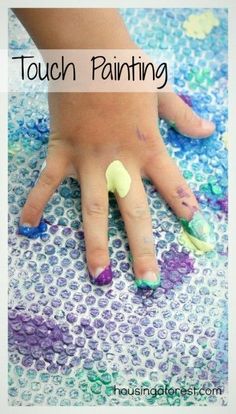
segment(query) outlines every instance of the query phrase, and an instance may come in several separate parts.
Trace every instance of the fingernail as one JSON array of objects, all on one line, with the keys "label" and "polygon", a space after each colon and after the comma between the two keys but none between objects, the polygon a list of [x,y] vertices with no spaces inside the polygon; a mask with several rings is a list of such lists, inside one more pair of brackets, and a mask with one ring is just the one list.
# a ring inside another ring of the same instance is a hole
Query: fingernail
[{"label": "fingernail", "polygon": [[27,223],[20,224],[18,228],[18,234],[25,236],[29,238],[37,238],[40,234],[44,233],[47,229],[47,225],[43,219],[41,219],[39,225],[37,226],[32,226],[31,224]]},{"label": "fingernail", "polygon": [[111,267],[109,264],[106,268],[98,267],[95,271],[93,276],[90,272],[89,274],[91,282],[100,286],[103,285],[109,284],[112,280],[112,272]]},{"label": "fingernail", "polygon": [[192,220],[188,221],[185,219],[179,219],[182,225],[184,230],[187,234],[190,241],[198,250],[205,252],[213,250],[215,245],[215,236],[212,227],[206,220],[201,212],[198,211],[193,214]]},{"label": "fingernail", "polygon": [[215,127],[214,123],[208,120],[202,119],[201,120],[201,127],[204,129],[214,128]]},{"label": "fingernail", "polygon": [[161,279],[161,275],[156,273],[152,271],[149,271],[145,273],[142,278],[138,279],[137,277],[135,280],[135,284],[136,282],[137,287],[142,288],[149,288],[154,289],[160,286]]}]

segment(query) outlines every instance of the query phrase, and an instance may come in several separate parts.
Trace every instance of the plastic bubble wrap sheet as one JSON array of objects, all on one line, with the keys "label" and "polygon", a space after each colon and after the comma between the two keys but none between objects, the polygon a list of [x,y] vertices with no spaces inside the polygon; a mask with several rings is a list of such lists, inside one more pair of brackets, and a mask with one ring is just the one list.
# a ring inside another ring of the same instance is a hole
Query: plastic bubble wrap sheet
[{"label": "plastic bubble wrap sheet", "polygon": [[[196,195],[206,217],[213,224],[217,239],[215,251],[196,256],[179,243],[180,223],[149,182],[144,180],[152,217],[157,253],[163,279],[157,291],[140,291],[135,286],[124,225],[114,198],[110,197],[109,228],[109,247],[114,276],[111,286],[99,287],[91,285],[86,268],[84,238],[81,217],[80,191],[78,183],[72,179],[65,179],[46,207],[44,217],[49,225],[47,231],[38,238],[30,240],[17,234],[19,216],[29,191],[35,183],[46,154],[49,129],[47,98],[44,94],[30,93],[9,96],[9,389],[9,404],[13,406],[26,405],[73,406],[88,405],[226,405],[227,391],[223,395],[203,394],[134,394],[130,395],[114,393],[114,386],[131,390],[144,388],[173,387],[213,389],[219,387],[226,389],[227,381],[227,12],[223,9],[211,10],[219,23],[200,39],[190,34],[184,24],[191,16],[203,13],[201,9],[121,9],[122,14],[133,38],[140,47],[165,49],[175,55],[176,63],[174,78],[175,88],[199,115],[212,119],[216,124],[216,131],[210,138],[199,140],[185,138],[161,120],[160,128],[169,151],[175,159]],[[32,43],[28,35],[11,12],[9,18],[9,48],[26,50]]]}]

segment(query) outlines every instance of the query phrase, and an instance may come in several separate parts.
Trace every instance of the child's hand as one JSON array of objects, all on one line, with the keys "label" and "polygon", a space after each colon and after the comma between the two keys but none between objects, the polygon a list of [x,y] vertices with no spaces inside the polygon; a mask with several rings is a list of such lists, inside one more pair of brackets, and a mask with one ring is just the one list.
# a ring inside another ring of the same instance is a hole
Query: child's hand
[{"label": "child's hand", "polygon": [[109,265],[108,242],[108,194],[105,173],[108,166],[113,160],[120,160],[132,178],[129,193],[123,198],[116,194],[118,204],[125,223],[134,265],[135,278],[157,282],[159,274],[153,239],[151,218],[141,176],[149,177],[160,193],[178,217],[190,220],[194,212],[199,209],[197,201],[172,158],[168,154],[157,126],[157,105],[159,105],[159,115],[175,123],[179,131],[186,135],[202,137],[210,135],[214,129],[214,125],[197,117],[187,105],[175,93],[160,93],[157,100],[157,95],[153,93],[83,93],[57,93],[49,95],[49,105],[51,120],[51,133],[46,164],[37,183],[30,193],[21,215],[20,224],[38,225],[46,204],[63,179],[69,175],[77,176],[81,187],[83,224],[85,236],[87,261],[90,274],[96,277]]},{"label": "child's hand", "polygon": [[[99,276],[96,281],[102,284],[110,280],[111,272],[108,266],[109,262],[107,233],[108,197],[105,173],[108,166],[113,160],[120,160],[131,177],[131,186],[127,195],[123,198],[116,196],[126,227],[133,259],[134,270],[139,286],[149,285],[155,287],[159,282],[159,274],[153,241],[151,219],[146,196],[141,178],[142,174],[150,178],[160,193],[178,216],[190,220],[199,207],[195,198],[174,162],[168,154],[157,127],[157,95],[153,93],[83,93],[49,94],[49,101],[51,125],[51,135],[46,166],[28,198],[21,215],[21,224],[38,225],[45,205],[65,176],[73,174],[77,177],[81,186],[83,219],[88,267],[93,277]],[[114,9],[28,9],[18,8],[15,12],[27,29],[38,47],[44,49],[133,49],[137,47],[131,39],[119,13]],[[186,135],[202,137],[210,135],[214,129],[214,124],[199,119],[183,101],[173,93],[159,93],[159,115],[175,124],[179,131]],[[197,221],[197,235],[199,228],[203,234],[208,226]],[[192,221],[188,226],[192,232]]]}]

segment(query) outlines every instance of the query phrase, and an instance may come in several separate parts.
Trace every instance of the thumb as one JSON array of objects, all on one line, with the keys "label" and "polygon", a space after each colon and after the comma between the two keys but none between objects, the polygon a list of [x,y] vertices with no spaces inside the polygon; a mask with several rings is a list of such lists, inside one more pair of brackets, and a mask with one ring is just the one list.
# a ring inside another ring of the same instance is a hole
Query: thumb
[{"label": "thumb", "polygon": [[204,119],[198,116],[187,103],[174,92],[163,92],[158,94],[158,109],[159,117],[164,119],[168,122],[179,132],[183,135],[192,138],[203,138],[208,137],[215,131],[215,126],[213,122]]}]

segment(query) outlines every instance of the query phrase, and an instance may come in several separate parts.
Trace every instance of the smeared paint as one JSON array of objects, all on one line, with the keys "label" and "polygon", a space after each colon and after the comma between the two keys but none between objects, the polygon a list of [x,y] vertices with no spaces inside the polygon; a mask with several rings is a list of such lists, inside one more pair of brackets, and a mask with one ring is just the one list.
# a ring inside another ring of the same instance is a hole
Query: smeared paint
[{"label": "smeared paint", "polygon": [[46,224],[45,220],[41,219],[39,225],[34,227],[35,226],[23,225],[19,225],[18,230],[18,234],[25,236],[31,239],[35,239],[39,237],[41,235],[46,232],[47,228],[47,222]]},{"label": "smeared paint", "polygon": [[179,237],[179,242],[180,244],[185,246],[188,249],[198,255],[201,255],[207,252],[212,250],[212,247],[203,242],[198,239],[191,236],[186,232],[182,229],[181,233]]},{"label": "smeared paint", "polygon": [[99,275],[95,277],[93,276],[89,273],[89,276],[92,283],[100,286],[109,284],[112,280],[112,272],[111,267],[109,264],[108,266],[104,268],[104,269]]},{"label": "smeared paint", "polygon": [[180,187],[177,187],[176,191],[179,198],[185,198],[185,197],[189,198],[190,196],[190,195],[182,186],[178,186]]},{"label": "smeared paint", "polygon": [[139,140],[142,141],[146,141],[146,136],[140,131],[138,127],[136,129],[136,134]]},{"label": "smeared paint", "polygon": [[180,237],[180,241],[192,250],[196,251],[196,249],[202,251],[200,252],[205,252],[213,250],[215,242],[215,237],[210,226],[207,222],[203,216],[201,212],[197,211],[189,222],[185,219],[179,219],[183,227],[183,231]]},{"label": "smeared paint", "polygon": [[[61,326],[52,319],[44,319],[41,315],[33,317],[29,314],[21,313],[13,310],[9,312],[8,328],[9,334],[9,348],[16,350],[22,355],[22,365],[28,368],[33,365],[38,370],[44,369],[46,365],[53,365],[54,370],[56,371],[63,365],[71,365],[69,349],[72,343],[69,328],[69,323],[73,323],[68,313],[68,325]],[[75,341],[74,345],[79,347]],[[77,335],[80,332],[77,328]],[[57,356],[55,364],[55,355]]]},{"label": "smeared paint", "polygon": [[182,284],[185,278],[189,276],[194,270],[194,262],[195,262],[194,258],[191,258],[188,252],[184,251],[181,246],[176,243],[172,243],[171,248],[167,251],[163,252],[161,258],[158,262],[161,268],[161,272],[163,279],[161,285],[161,287],[167,291],[175,287],[176,284]]},{"label": "smeared paint", "polygon": [[157,280],[152,282],[153,281],[142,279],[135,279],[136,286],[143,289],[144,288],[155,289],[160,286],[161,282],[161,275],[157,275]]},{"label": "smeared paint", "polygon": [[108,190],[109,191],[118,193],[120,197],[124,197],[128,194],[130,187],[131,183],[131,179],[129,174],[127,170],[125,168],[121,161],[117,160],[115,160],[109,165],[106,171],[107,186]]},{"label": "smeared paint", "polygon": [[213,28],[219,26],[220,23],[218,18],[216,18],[212,11],[206,11],[206,12],[196,15],[192,14],[184,21],[183,26],[184,29],[187,35],[188,36],[197,39],[203,39],[211,32]]}]

